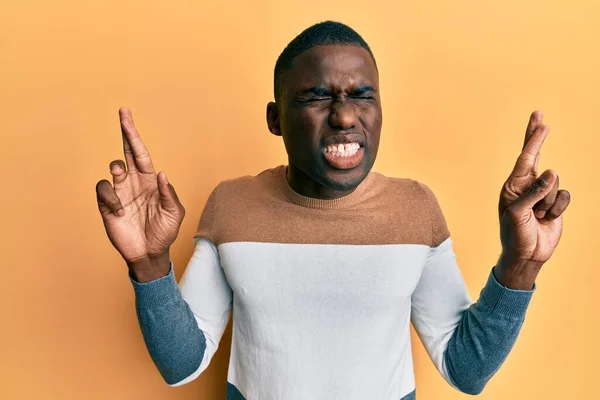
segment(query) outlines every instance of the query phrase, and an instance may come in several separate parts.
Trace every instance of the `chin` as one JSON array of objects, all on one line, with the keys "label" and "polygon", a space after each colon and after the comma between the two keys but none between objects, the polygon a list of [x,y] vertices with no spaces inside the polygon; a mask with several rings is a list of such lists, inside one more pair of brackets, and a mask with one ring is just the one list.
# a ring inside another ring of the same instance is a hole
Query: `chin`
[{"label": "chin", "polygon": [[358,166],[348,170],[342,170],[326,167],[325,173],[323,176],[324,180],[323,184],[332,189],[342,191],[348,191],[353,190],[364,180],[368,173],[364,166]]}]

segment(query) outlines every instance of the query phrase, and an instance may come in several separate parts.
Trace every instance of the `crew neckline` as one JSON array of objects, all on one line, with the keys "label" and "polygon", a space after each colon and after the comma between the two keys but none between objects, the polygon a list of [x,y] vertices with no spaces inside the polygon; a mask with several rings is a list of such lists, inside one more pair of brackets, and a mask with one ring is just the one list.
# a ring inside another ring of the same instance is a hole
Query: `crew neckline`
[{"label": "crew neckline", "polygon": [[372,173],[371,171],[352,193],[335,199],[322,199],[304,196],[293,190],[287,180],[287,165],[280,165],[277,172],[279,186],[286,198],[293,203],[304,207],[320,209],[332,209],[343,208],[356,203],[360,199],[372,177]]}]

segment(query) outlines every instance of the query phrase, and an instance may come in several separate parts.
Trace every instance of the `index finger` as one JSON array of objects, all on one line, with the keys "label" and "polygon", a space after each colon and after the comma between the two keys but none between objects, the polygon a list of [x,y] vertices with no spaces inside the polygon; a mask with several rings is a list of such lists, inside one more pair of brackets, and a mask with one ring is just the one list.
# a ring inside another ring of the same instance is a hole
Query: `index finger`
[{"label": "index finger", "polygon": [[143,173],[153,173],[155,172],[149,153],[142,141],[141,138],[134,125],[131,112],[128,108],[120,108],[119,113],[121,128],[123,137],[124,153],[126,160],[128,172],[133,172],[137,170]]},{"label": "index finger", "polygon": [[536,159],[538,158],[540,149],[549,131],[549,127],[541,123],[526,142],[511,174],[511,177],[520,177],[528,175],[532,173],[535,174],[537,173]]},{"label": "index finger", "polygon": [[527,126],[526,131],[523,147],[523,149],[529,140],[533,135],[537,129],[543,122],[543,113],[539,110],[535,110],[531,115]]}]

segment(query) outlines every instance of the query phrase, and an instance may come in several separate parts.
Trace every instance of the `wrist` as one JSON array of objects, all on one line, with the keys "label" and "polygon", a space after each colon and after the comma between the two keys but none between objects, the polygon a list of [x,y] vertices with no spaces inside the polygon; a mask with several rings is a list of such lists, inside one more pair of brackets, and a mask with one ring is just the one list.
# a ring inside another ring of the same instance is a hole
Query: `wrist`
[{"label": "wrist", "polygon": [[525,260],[503,253],[500,257],[493,271],[497,281],[502,285],[510,289],[521,290],[532,290],[534,286],[535,282],[543,263],[529,260]]},{"label": "wrist", "polygon": [[170,254],[168,249],[167,251],[159,255],[153,256],[149,256],[143,259],[137,260],[133,262],[127,262],[130,275],[133,279],[140,283],[144,283],[161,278],[169,274],[170,268]]}]

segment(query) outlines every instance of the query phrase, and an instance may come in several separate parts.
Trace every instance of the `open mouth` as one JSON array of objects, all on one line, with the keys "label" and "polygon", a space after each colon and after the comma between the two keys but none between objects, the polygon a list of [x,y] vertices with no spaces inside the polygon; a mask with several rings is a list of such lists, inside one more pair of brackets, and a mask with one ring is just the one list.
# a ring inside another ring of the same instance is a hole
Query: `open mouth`
[{"label": "open mouth", "polygon": [[349,143],[343,143],[327,145],[323,149],[324,157],[331,166],[337,169],[348,169],[356,167],[362,160],[364,153],[363,147],[357,142],[351,142]]}]

